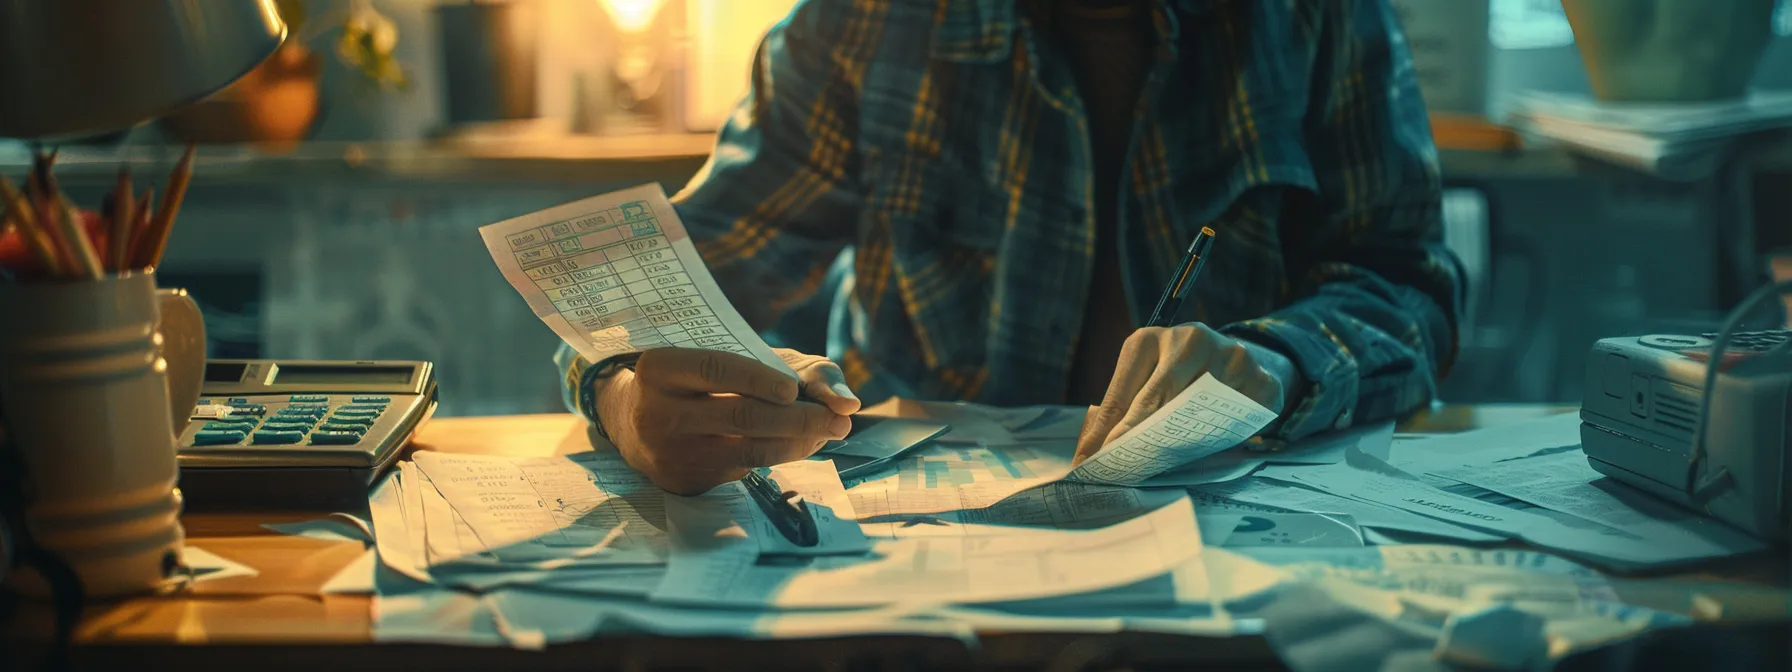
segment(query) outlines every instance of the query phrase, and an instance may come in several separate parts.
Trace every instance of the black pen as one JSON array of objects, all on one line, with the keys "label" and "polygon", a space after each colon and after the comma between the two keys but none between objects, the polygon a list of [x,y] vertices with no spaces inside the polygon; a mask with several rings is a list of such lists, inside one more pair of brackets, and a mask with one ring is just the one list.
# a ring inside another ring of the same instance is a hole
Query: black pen
[{"label": "black pen", "polygon": [[761,473],[759,469],[749,469],[742,482],[749,495],[767,516],[783,536],[796,546],[811,547],[819,543],[819,533],[813,516],[808,509],[806,501],[797,498],[794,492],[786,493],[772,480]]},{"label": "black pen", "polygon": [[1203,227],[1191,242],[1177,270],[1165,288],[1146,326],[1167,327],[1175,320],[1183,301],[1199,275],[1212,243],[1215,233],[1210,227]]}]

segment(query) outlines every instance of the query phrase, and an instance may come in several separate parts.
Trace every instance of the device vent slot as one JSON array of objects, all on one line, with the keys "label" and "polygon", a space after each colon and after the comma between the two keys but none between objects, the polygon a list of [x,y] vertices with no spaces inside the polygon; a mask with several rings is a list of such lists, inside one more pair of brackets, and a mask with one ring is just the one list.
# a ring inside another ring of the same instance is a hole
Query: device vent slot
[{"label": "device vent slot", "polygon": [[1670,392],[1664,388],[1657,388],[1654,398],[1655,406],[1654,417],[1660,424],[1687,432],[1692,432],[1697,419],[1698,409],[1697,403],[1689,396],[1683,396]]}]

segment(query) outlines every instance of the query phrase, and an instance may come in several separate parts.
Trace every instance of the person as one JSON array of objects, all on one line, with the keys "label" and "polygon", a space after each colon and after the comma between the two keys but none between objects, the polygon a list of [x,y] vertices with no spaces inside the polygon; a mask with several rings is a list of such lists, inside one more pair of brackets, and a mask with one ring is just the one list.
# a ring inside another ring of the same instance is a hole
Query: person
[{"label": "person", "polygon": [[[1441,185],[1436,155],[1407,47],[1388,0],[806,0],[766,35],[756,55],[749,92],[730,117],[705,168],[672,202],[705,261],[746,321],[762,329],[817,290],[835,258],[850,245],[851,273],[836,303],[838,360],[782,350],[801,382],[749,358],[696,349],[649,349],[634,368],[592,365],[565,348],[559,353],[570,407],[583,409],[633,466],[668,491],[691,495],[744,475],[745,469],[800,459],[846,433],[860,404],[896,396],[1012,405],[1058,403],[1099,405],[1086,420],[1076,459],[1087,458],[1208,373],[1280,415],[1262,435],[1284,440],[1390,417],[1429,403],[1456,352],[1461,264],[1441,243]],[[1141,328],[1189,240],[1205,225],[1218,232],[1198,284],[1173,328]]]}]

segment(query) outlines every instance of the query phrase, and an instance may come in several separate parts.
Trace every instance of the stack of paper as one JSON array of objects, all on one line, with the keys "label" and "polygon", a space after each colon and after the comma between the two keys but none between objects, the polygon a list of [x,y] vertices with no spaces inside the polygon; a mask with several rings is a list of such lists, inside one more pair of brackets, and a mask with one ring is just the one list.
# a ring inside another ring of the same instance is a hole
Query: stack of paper
[{"label": "stack of paper", "polygon": [[1579,151],[1671,179],[1692,180],[1710,175],[1727,158],[1742,136],[1792,127],[1792,92],[1757,93],[1744,100],[1707,103],[1662,104],[1630,104],[1602,103],[1585,96],[1549,93],[1530,93],[1519,102],[1516,113],[1519,123]]},{"label": "stack of paper", "polygon": [[[539,618],[504,605],[543,604],[542,598],[517,596],[550,591],[562,601],[674,619],[682,611],[694,623],[735,624],[728,634],[753,636],[813,630],[784,615],[788,609],[828,609],[865,631],[910,631],[920,626],[901,620],[921,618],[931,631],[943,627],[935,608],[1090,594],[1159,577],[1194,573],[1180,581],[1189,603],[1210,616],[1200,533],[1190,499],[1181,495],[1157,497],[1149,508],[1105,526],[1076,529],[988,525],[981,534],[886,539],[871,545],[855,520],[851,503],[828,462],[804,461],[773,468],[778,483],[802,494],[820,521],[821,544],[800,548],[782,538],[735,483],[695,498],[669,495],[649,486],[612,455],[595,452],[548,458],[511,459],[423,452],[378,487],[371,504],[380,563],[416,582],[408,591],[384,591],[377,603],[385,639],[425,636],[446,612],[459,608],[489,611],[489,626],[508,644],[527,644],[506,631],[540,631],[515,625],[518,620]],[[586,630],[560,624],[569,637],[587,637],[603,625],[595,622]],[[483,598],[461,601],[425,586],[440,586]],[[965,630],[964,617],[949,620],[950,629]],[[748,610],[751,619],[715,610]],[[480,629],[469,621],[452,630]]]},{"label": "stack of paper", "polygon": [[[1390,422],[1285,445],[1254,439],[1275,414],[1205,374],[1149,418],[1078,465],[1071,461],[1087,409],[1048,406],[1013,409],[903,402],[867,413],[927,418],[952,426],[948,434],[894,457],[844,488],[832,461],[810,460],[774,467],[773,478],[808,501],[821,529],[819,545],[801,548],[787,541],[736,483],[690,499],[664,494],[608,451],[526,459],[421,453],[378,488],[372,502],[378,561],[411,581],[379,589],[378,636],[532,646],[609,631],[754,637],[897,632],[967,637],[977,629],[1099,631],[1130,629],[1213,634],[1253,632],[1263,624],[1248,609],[1266,591],[1302,582],[1375,618],[1408,619],[1400,604],[1441,619],[1442,651],[1465,661],[1488,655],[1486,635],[1512,623],[1531,624],[1538,637],[1572,631],[1605,635],[1634,627],[1602,598],[1564,611],[1563,598],[1583,599],[1597,576],[1553,557],[1428,546],[1371,547],[1416,538],[1472,543],[1523,540],[1617,566],[1661,563],[1741,552],[1755,546],[1708,521],[1649,506],[1605,487],[1578,454],[1578,435],[1553,425],[1395,443]],[[581,201],[481,229],[496,264],[545,323],[591,360],[660,346],[730,350],[790,372],[721,295],[661,190],[648,186]],[[1671,128],[1666,137],[1692,143],[1715,137],[1709,127],[1743,123],[1720,115],[1719,121]],[[1523,593],[1512,572],[1566,575],[1540,597]],[[1631,133],[1670,128],[1644,119],[1602,119]]]}]

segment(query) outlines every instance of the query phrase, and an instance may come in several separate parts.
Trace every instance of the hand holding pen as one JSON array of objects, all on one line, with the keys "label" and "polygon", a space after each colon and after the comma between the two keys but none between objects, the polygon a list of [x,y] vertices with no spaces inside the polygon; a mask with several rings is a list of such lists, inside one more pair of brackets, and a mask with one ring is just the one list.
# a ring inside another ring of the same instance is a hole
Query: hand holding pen
[{"label": "hand holding pen", "polygon": [[1273,350],[1227,336],[1200,322],[1177,324],[1180,309],[1194,290],[1200,273],[1210,255],[1216,232],[1204,226],[1191,242],[1175,273],[1171,275],[1148,323],[1128,337],[1102,403],[1087,416],[1073,462],[1080,463],[1151,416],[1204,374],[1212,374],[1216,379],[1275,412],[1281,412],[1286,390],[1293,386],[1293,368],[1287,359]]},{"label": "hand holding pen", "polygon": [[191,177],[195,151],[190,144],[170,177],[160,209],[154,209],[153,188],[136,195],[128,168],[121,168],[116,186],[108,193],[99,212],[80,211],[60,189],[53,172],[57,153],[37,154],[22,189],[6,176],[0,175],[0,270],[15,280],[72,280],[97,279],[109,274],[151,268],[159,263]]}]

